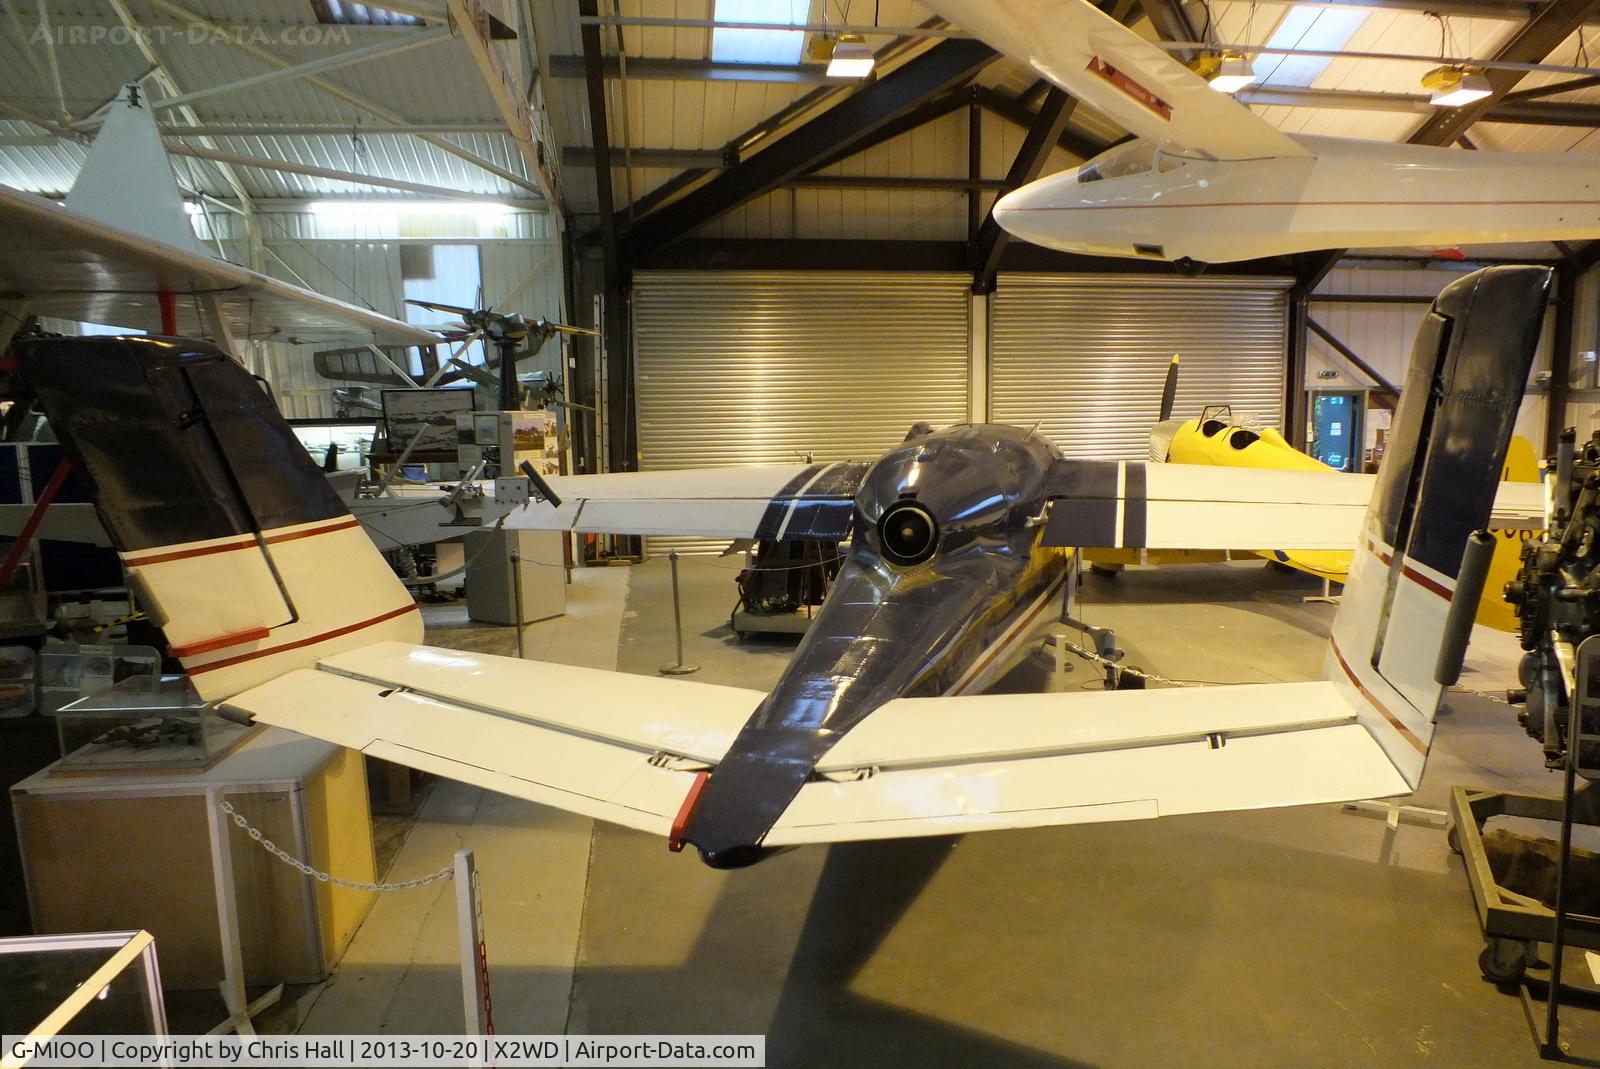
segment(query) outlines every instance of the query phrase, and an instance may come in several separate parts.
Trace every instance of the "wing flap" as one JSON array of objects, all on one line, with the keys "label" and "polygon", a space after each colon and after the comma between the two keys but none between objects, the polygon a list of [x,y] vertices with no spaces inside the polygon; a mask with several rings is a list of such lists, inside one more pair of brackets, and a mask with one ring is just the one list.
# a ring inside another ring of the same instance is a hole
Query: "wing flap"
[{"label": "wing flap", "polygon": [[323,658],[317,665],[321,674],[340,676],[380,689],[397,688],[493,716],[650,753],[662,752],[712,764],[722,756],[736,733],[765,695],[761,691],[459,651],[390,641]]},{"label": "wing flap", "polygon": [[1232,739],[1215,749],[1208,741],[1186,741],[1086,753],[884,771],[850,782],[809,782],[764,841],[773,846],[1058,825],[1317,803],[1408,794],[1409,787],[1368,732],[1356,723]]},{"label": "wing flap", "polygon": [[1214,734],[1229,738],[1312,729],[1353,722],[1355,712],[1326,681],[1226,687],[1199,687],[1136,691],[984,695],[894,699],[843,737],[817,766],[820,773],[865,769],[909,768],[1057,755],[1200,740]]},{"label": "wing flap", "polygon": [[[770,845],[938,834],[1336,801],[1407,793],[1405,781],[1357,717],[1353,705],[1329,682],[1088,694],[997,695],[892,700],[839,742],[765,841]],[[697,773],[716,764],[762,695],[755,691],[385,642],[327,657],[314,669],[299,669],[228,699],[227,705],[256,719],[486,788],[658,834],[666,834]]]},{"label": "wing flap", "polygon": [[[229,699],[226,705],[265,723],[347,746],[369,755],[580,814],[664,835],[702,763],[654,747],[656,742],[696,734],[710,738],[713,751],[720,732],[722,749],[753,706],[746,703],[731,726],[715,720],[732,705],[706,709],[699,700],[709,691],[749,692],[490,656],[451,665],[448,682],[434,678],[435,690],[457,692],[458,701],[321,669],[299,669]],[[520,667],[559,670],[523,695],[513,708],[467,704],[460,694],[492,698],[497,687],[519,688],[531,682],[529,673],[508,671]],[[627,704],[614,703],[620,688],[593,693],[582,682],[607,676],[632,684]],[[396,655],[403,643],[384,643],[379,657]],[[362,660],[365,649],[335,660]]]}]

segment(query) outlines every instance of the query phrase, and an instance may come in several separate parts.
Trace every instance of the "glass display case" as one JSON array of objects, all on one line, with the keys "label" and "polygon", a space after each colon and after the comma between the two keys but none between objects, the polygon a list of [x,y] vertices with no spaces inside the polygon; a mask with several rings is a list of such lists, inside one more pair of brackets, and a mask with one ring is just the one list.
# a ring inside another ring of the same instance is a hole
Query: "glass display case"
[{"label": "glass display case", "polygon": [[162,656],[152,647],[121,644],[81,644],[73,642],[51,642],[41,649],[38,660],[37,683],[39,711],[47,715],[54,714],[64,706],[80,699],[94,695],[115,685],[125,684],[124,694],[141,688],[152,689],[160,677]]},{"label": "glass display case", "polygon": [[0,939],[0,1034],[43,1040],[57,1035],[132,1034],[166,1035],[168,1030],[154,940],[147,931],[30,936]]},{"label": "glass display case", "polygon": [[220,718],[212,705],[200,699],[185,675],[131,676],[99,692],[64,705],[55,713],[62,759],[54,768],[54,774],[81,774],[142,769],[199,769],[209,767],[250,735],[256,729]]}]

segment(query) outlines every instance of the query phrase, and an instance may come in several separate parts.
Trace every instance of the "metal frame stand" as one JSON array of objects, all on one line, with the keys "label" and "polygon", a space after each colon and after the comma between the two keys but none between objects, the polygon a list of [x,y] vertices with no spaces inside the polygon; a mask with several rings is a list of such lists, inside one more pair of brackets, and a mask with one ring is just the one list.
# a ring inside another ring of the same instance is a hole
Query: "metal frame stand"
[{"label": "metal frame stand", "polygon": [[[1124,652],[1117,648],[1114,629],[1096,627],[1078,619],[1074,615],[1081,576],[1082,557],[1080,551],[1074,551],[1064,586],[1062,613],[1060,619],[1062,623],[1088,636],[1093,643],[1095,652],[1109,662],[1120,662]],[[1107,664],[1104,668],[1107,689],[1116,689],[1118,672],[1116,667]],[[1058,674],[1064,667],[1065,648],[1057,643],[1057,662]]]},{"label": "metal frame stand", "polygon": [[472,1036],[493,1035],[492,1009],[483,925],[481,891],[472,850],[457,851],[454,860],[454,874],[460,946],[465,1034]]},{"label": "metal frame stand", "polygon": [[678,551],[674,548],[668,554],[671,571],[672,590],[676,645],[676,661],[672,664],[663,666],[658,670],[661,674],[674,676],[690,674],[699,670],[699,665],[685,664],[681,618],[680,592],[678,574]]},{"label": "metal frame stand", "polygon": [[[1561,970],[1567,946],[1600,951],[1600,917],[1571,913],[1566,895],[1572,828],[1579,823],[1593,826],[1600,822],[1591,792],[1578,790],[1569,767],[1560,799],[1493,791],[1475,791],[1459,786],[1451,788],[1449,841],[1450,848],[1461,855],[1487,943],[1478,961],[1486,979],[1501,983],[1516,983],[1529,1030],[1543,1058],[1600,1067],[1600,1061],[1569,1055],[1560,1044],[1560,1010],[1571,1003],[1573,994],[1594,996],[1583,988],[1571,989],[1561,982]],[[1558,823],[1560,844],[1557,860],[1557,901],[1553,910],[1536,900],[1496,885],[1479,829],[1497,814]],[[1536,962],[1541,942],[1551,946],[1549,979],[1526,977],[1526,968]],[[1544,1022],[1539,1020],[1536,984],[1546,987]]]},{"label": "metal frame stand", "polygon": [[1334,595],[1331,590],[1332,582],[1325,576],[1322,580],[1322,593],[1318,595],[1303,596],[1301,599],[1302,603],[1321,603],[1337,605],[1341,602],[1342,595]]},{"label": "metal frame stand", "polygon": [[247,998],[229,825],[221,809],[224,791],[214,788],[206,791],[207,818],[219,934],[223,960],[224,977],[219,987],[229,1016],[209,1031],[207,1035],[221,1035],[230,1032],[243,1036],[256,1036],[252,1018],[280,1000],[284,985],[277,985],[252,1003]]},{"label": "metal frame stand", "polygon": [[522,559],[519,551],[514,549],[509,552],[509,560],[511,564],[515,622],[516,655],[518,659],[525,659],[525,635],[526,621],[524,612],[522,592]]}]

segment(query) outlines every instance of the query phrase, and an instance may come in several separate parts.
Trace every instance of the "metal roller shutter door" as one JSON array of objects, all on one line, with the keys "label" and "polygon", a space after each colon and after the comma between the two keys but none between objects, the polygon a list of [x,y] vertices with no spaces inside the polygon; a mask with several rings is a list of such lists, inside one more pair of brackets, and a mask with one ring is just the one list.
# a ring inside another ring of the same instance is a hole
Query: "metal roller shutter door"
[{"label": "metal roller shutter door", "polygon": [[1036,423],[1068,456],[1136,459],[1148,456],[1148,431],[1158,415],[1163,380],[1172,354],[1182,356],[1175,416],[1196,417],[1204,405],[1229,403],[1236,413],[1254,415],[1262,424],[1282,428],[1287,344],[1288,278],[1155,279],[1133,276],[1004,275],[991,305],[991,411],[994,421],[1028,426]]},{"label": "metal roller shutter door", "polygon": [[[799,461],[808,453],[818,460],[872,460],[902,438],[910,425],[922,419],[941,426],[968,419],[968,278],[961,274],[674,271],[642,271],[635,274],[633,305],[637,382],[638,435],[641,470]],[[651,538],[650,552],[716,550],[723,544],[704,540]]]}]

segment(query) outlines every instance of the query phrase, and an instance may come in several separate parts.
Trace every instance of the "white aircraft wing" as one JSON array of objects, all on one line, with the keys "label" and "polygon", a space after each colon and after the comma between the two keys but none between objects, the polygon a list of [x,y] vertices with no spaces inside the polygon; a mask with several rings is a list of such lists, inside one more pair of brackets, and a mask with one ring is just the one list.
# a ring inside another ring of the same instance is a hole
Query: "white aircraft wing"
[{"label": "white aircraft wing", "polygon": [[932,9],[1134,133],[1176,151],[1185,150],[1224,160],[1312,155],[1307,149],[1227,94],[1218,92],[1174,57],[1083,0],[927,0]]},{"label": "white aircraft wing", "polygon": [[[1351,550],[1358,542],[1376,476],[1334,472],[1276,470],[1191,464],[1067,460],[1059,463],[1051,477],[1051,503],[1045,535],[1046,544],[1090,548],[1261,550]],[[1500,530],[1534,530],[1543,527],[1542,486],[1532,483],[1500,483],[1491,523]]]},{"label": "white aircraft wing", "polygon": [[561,500],[559,508],[539,501],[510,514],[507,527],[641,535],[683,535],[734,538],[843,540],[850,532],[854,496],[868,464],[852,462],[768,465],[551,477],[545,479]]},{"label": "white aircraft wing", "polygon": [[[894,699],[842,738],[764,841],[771,845],[940,834],[1335,801],[1409,793],[1409,787],[1332,682],[1115,692]],[[226,707],[270,723],[444,776],[649,832],[668,834],[700,772],[712,770],[764,695],[757,691],[387,642],[327,658],[230,698]]]},{"label": "white aircraft wing", "polygon": [[159,291],[175,293],[179,334],[208,335],[195,296],[215,295],[235,338],[321,344],[348,341],[410,346],[438,344],[437,335],[387,316],[336,300],[203,254],[198,254],[105,224],[35,195],[0,185],[0,219],[5,237],[0,243],[0,298],[25,299],[32,314],[160,332]]}]

